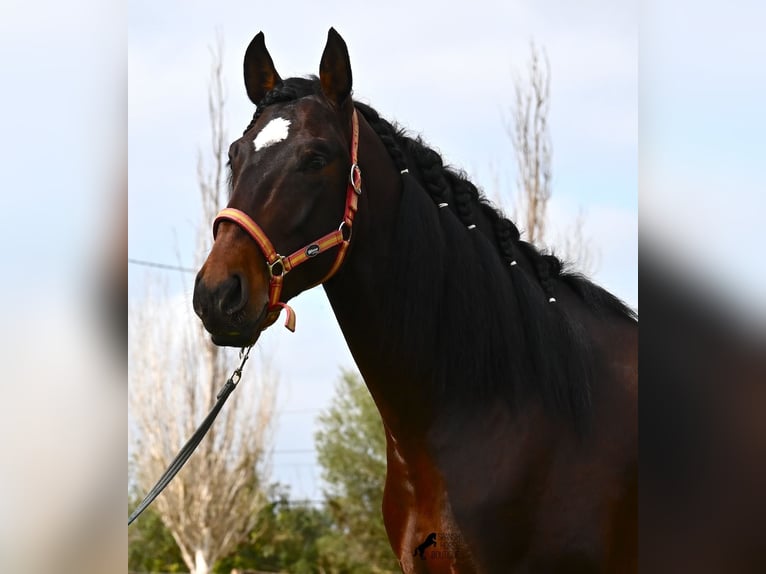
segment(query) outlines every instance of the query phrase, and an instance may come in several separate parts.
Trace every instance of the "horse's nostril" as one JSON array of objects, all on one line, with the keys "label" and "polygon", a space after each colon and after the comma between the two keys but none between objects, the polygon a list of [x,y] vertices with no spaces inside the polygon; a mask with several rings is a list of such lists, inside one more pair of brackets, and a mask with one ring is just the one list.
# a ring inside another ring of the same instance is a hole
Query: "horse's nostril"
[{"label": "horse's nostril", "polygon": [[247,294],[242,276],[238,274],[234,274],[222,284],[219,291],[220,295],[219,300],[219,308],[222,313],[231,315],[243,309],[247,302]]},{"label": "horse's nostril", "polygon": [[193,294],[192,303],[194,311],[200,318],[204,318],[207,313],[208,306],[207,303],[209,299],[209,294],[201,281],[201,274],[198,274],[195,283]]}]

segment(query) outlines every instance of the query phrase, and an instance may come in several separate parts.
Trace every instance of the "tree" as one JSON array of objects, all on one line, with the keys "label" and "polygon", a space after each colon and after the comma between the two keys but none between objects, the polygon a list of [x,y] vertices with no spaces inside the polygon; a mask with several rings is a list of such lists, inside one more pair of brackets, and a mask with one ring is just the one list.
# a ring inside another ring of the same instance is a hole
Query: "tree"
[{"label": "tree", "polygon": [[[183,469],[155,502],[153,508],[160,520],[172,535],[189,570],[195,574],[207,574],[215,561],[232,551],[253,532],[258,513],[268,500],[264,493],[270,473],[270,455],[274,415],[275,381],[262,364],[260,381],[254,377],[255,361],[251,359],[235,394],[222,411],[206,437]],[[215,401],[218,392],[235,364],[234,357],[212,344],[186,300],[182,314],[165,297],[149,298],[131,314],[129,403],[131,423],[133,473],[136,484],[143,491],[148,490]],[[220,43],[215,53],[209,101],[214,166],[207,173],[200,158],[198,172],[204,224],[200,228],[200,255],[209,243],[209,223],[222,205],[224,153],[223,98]]]},{"label": "tree", "polygon": [[[517,168],[517,181],[518,189],[514,209],[514,220],[523,221],[526,240],[543,245],[551,241],[546,235],[548,219],[547,207],[552,194],[552,143],[548,120],[550,108],[550,64],[545,50],[538,51],[535,43],[531,41],[528,75],[525,79],[519,76],[514,79],[515,99],[508,131],[513,145]],[[579,270],[587,274],[592,274],[597,266],[596,256],[589,241],[584,233],[585,218],[582,208],[573,224],[558,235],[554,242],[564,259],[577,264]]]},{"label": "tree", "polygon": [[240,545],[236,552],[216,564],[215,570],[216,574],[229,574],[234,568],[243,571],[253,570],[275,572],[288,572],[292,574],[320,574],[328,571],[329,566],[322,563],[318,541],[329,532],[331,519],[325,510],[290,501],[286,491],[278,492],[273,501],[260,513],[258,525],[250,539]]},{"label": "tree", "polygon": [[515,153],[518,172],[517,178],[519,190],[516,207],[516,218],[523,217],[525,224],[525,231],[530,242],[543,241],[545,234],[546,212],[548,202],[551,196],[551,176],[552,145],[547,121],[550,103],[550,64],[544,49],[541,57],[535,45],[531,42],[531,48],[528,83],[517,77],[514,82],[515,94],[515,104],[509,129]]},{"label": "tree", "polygon": [[[128,531],[128,570],[132,572],[181,572],[185,569],[179,549],[172,535],[165,526],[156,511],[151,506],[142,514],[141,518],[132,525]],[[128,509],[129,513],[137,506],[141,499],[137,492],[132,497]]]},{"label": "tree", "polygon": [[[278,485],[274,485],[270,497],[271,501],[260,510],[256,519],[256,524],[250,535],[232,553],[216,562],[212,569],[213,574],[229,574],[233,571],[286,572],[293,574],[320,574],[331,571],[331,566],[320,557],[318,541],[330,531],[331,519],[326,510],[290,500],[286,489]],[[177,544],[157,513],[150,506],[129,530],[129,547],[128,570],[134,572],[187,572]],[[140,499],[137,494],[132,497],[129,512],[136,507]]]},{"label": "tree", "polygon": [[326,561],[331,572],[365,573],[399,572],[398,563],[390,547],[382,520],[382,498],[386,472],[385,437],[379,413],[365,385],[359,376],[349,371],[344,371],[336,387],[335,395],[329,408],[318,417],[319,430],[316,434],[316,446],[323,479],[328,485],[324,493],[327,501],[327,508],[333,519],[333,526],[330,533],[319,541],[322,558]]}]

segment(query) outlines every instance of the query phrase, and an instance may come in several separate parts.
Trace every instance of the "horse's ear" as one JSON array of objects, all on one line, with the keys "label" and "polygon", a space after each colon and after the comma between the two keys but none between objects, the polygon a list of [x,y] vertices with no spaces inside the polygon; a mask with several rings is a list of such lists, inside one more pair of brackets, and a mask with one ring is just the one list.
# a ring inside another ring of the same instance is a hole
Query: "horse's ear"
[{"label": "horse's ear", "polygon": [[342,108],[351,94],[352,84],[352,75],[349,56],[346,44],[342,38],[334,28],[330,28],[320,65],[320,84],[325,97],[338,108]]},{"label": "horse's ear", "polygon": [[250,43],[246,51],[244,61],[244,75],[246,90],[249,98],[254,104],[258,105],[268,91],[272,89],[282,81],[274,66],[272,59],[265,45],[263,32],[259,32]]}]

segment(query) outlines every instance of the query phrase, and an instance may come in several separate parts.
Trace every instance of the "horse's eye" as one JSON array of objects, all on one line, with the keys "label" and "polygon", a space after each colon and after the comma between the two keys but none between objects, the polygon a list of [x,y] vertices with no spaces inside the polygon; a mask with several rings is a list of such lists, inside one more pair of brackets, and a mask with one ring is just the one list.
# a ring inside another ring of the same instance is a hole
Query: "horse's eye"
[{"label": "horse's eye", "polygon": [[309,157],[305,165],[305,169],[312,171],[317,171],[323,168],[327,165],[327,160],[324,156],[320,155],[313,155]]}]

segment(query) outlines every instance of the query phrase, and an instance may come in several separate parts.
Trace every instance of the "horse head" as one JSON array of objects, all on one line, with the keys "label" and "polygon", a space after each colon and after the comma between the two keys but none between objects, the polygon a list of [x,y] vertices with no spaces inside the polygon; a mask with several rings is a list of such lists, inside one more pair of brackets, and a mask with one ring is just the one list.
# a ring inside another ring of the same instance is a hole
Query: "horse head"
[{"label": "horse head", "polygon": [[[281,79],[266,48],[263,33],[256,35],[245,53],[244,74],[247,96],[257,107],[254,118],[241,137],[231,144],[229,154],[231,196],[227,208],[219,214],[214,224],[214,244],[196,279],[193,300],[194,308],[216,344],[241,347],[254,344],[261,331],[273,323],[288,300],[305,290],[329,278],[339,267],[350,242],[357,195],[361,188],[361,173],[356,163],[356,118],[351,96],[352,76],[348,52],[344,40],[331,28],[320,64],[319,81],[301,78]],[[288,324],[292,319],[292,311],[288,308]]]}]

